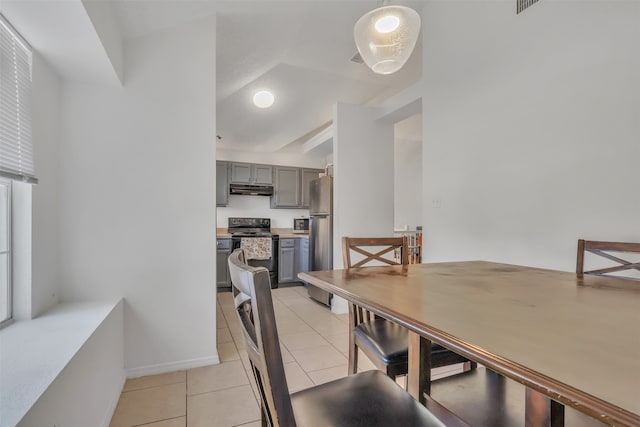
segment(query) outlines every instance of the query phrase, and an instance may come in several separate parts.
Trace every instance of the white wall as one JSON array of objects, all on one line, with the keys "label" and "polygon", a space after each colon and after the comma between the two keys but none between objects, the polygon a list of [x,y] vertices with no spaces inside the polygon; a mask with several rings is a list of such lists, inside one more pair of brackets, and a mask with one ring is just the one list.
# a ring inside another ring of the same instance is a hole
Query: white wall
[{"label": "white wall", "polygon": [[117,78],[117,83],[122,83],[124,80],[123,40],[119,30],[119,25],[114,15],[112,4],[108,2],[81,0],[83,7],[93,26],[111,66]]},{"label": "white wall", "polygon": [[[423,10],[423,90],[424,224],[427,261],[481,259],[574,271],[577,238],[640,241],[640,199],[632,184],[639,182],[640,134],[640,58],[636,47],[640,36],[640,3],[633,1],[564,1],[541,1],[516,17],[512,2],[432,1]],[[426,202],[437,196],[443,205],[434,209]]]},{"label": "white wall", "polygon": [[271,218],[271,228],[293,228],[293,218],[300,217],[308,217],[309,213],[308,209],[271,209],[270,204],[270,197],[266,196],[229,195],[229,205],[226,207],[217,207],[217,226],[221,228],[228,228],[228,217],[244,217]]},{"label": "white wall", "polygon": [[416,226],[422,225],[422,141],[396,139],[394,145],[394,224],[395,228],[402,228],[406,225],[411,229],[416,229]]},{"label": "white wall", "polygon": [[59,190],[58,186],[59,170],[58,156],[60,141],[60,112],[61,84],[58,77],[36,52],[33,59],[33,133],[35,164],[39,183],[32,188],[32,316],[36,316],[57,303],[59,299],[59,263],[58,200]]},{"label": "white wall", "polygon": [[63,300],[87,300],[124,297],[125,352],[124,359],[128,374],[134,376],[217,362],[216,342],[215,231],[215,17],[134,40],[125,45],[125,86],[121,89],[73,83],[65,84],[61,111],[60,184],[60,266]]},{"label": "white wall", "polygon": [[[379,112],[375,108],[338,103],[334,107],[334,132],[333,146],[334,182],[333,265],[334,269],[342,268],[341,238],[345,236],[357,237],[364,236],[393,236],[394,206],[394,129],[392,124],[375,120]],[[347,312],[347,304],[343,299],[334,296],[332,303],[332,312],[341,313]]]},{"label": "white wall", "polygon": [[394,141],[392,124],[375,122],[376,110],[372,108],[338,103],[334,110],[334,268],[342,268],[341,237],[346,236],[356,237],[363,236],[393,236],[394,194]]},{"label": "white wall", "polygon": [[323,169],[327,162],[327,157],[319,155],[314,155],[313,152],[307,153],[291,152],[282,152],[282,151],[271,153],[253,152],[239,151],[235,150],[217,149],[216,154],[217,160],[231,161],[253,163],[267,164],[283,166],[290,166]]}]

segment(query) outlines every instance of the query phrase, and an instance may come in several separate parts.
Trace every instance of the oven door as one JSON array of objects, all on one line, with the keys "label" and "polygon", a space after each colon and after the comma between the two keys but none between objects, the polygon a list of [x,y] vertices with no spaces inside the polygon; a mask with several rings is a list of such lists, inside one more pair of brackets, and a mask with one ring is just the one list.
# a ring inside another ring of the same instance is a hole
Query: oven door
[{"label": "oven door", "polygon": [[[268,259],[248,259],[247,262],[250,266],[259,267],[263,267],[269,270],[270,275],[271,287],[276,289],[278,286],[277,276],[278,254],[278,236],[271,236],[271,257]],[[236,236],[232,236],[232,250],[240,248],[242,239],[252,239],[258,237]]]}]

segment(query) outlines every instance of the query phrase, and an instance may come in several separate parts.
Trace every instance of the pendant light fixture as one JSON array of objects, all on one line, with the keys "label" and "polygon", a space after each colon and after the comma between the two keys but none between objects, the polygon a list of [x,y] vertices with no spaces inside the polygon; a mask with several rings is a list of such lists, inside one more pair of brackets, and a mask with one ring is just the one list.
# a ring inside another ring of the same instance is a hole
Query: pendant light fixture
[{"label": "pendant light fixture", "polygon": [[354,37],[357,48],[365,63],[375,72],[379,74],[391,74],[402,68],[410,56],[415,46],[419,33],[421,22],[419,14],[414,10],[408,7],[396,5],[379,7],[363,15],[356,23],[354,29]]}]

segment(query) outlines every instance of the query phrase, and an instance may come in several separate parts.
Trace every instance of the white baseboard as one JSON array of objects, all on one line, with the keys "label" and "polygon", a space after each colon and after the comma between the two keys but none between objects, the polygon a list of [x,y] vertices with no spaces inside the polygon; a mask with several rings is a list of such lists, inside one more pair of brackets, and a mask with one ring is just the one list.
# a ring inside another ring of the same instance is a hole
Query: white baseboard
[{"label": "white baseboard", "polygon": [[126,377],[124,370],[123,371],[119,383],[119,387],[113,391],[113,397],[109,403],[108,407],[107,407],[103,421],[101,424],[101,427],[109,427],[112,418],[114,414],[122,391],[127,378]]},{"label": "white baseboard", "polygon": [[186,360],[139,367],[127,369],[125,370],[127,378],[133,378],[164,373],[169,372],[188,369],[221,363],[217,354],[216,355],[208,357]]}]

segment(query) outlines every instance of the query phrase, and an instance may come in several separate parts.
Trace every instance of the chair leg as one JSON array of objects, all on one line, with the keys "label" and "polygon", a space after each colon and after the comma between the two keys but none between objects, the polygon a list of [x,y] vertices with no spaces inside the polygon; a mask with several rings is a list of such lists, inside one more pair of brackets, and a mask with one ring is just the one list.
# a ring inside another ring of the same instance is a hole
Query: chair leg
[{"label": "chair leg", "polygon": [[355,342],[354,330],[356,323],[356,315],[355,311],[356,309],[353,304],[349,304],[349,344],[348,367],[348,375],[353,375],[357,373],[358,355],[358,348]]},{"label": "chair leg", "polygon": [[395,382],[396,380],[396,376],[394,371],[389,368],[391,367],[387,366],[386,369],[385,374]]},{"label": "chair leg", "polygon": [[351,333],[350,338],[349,348],[348,369],[348,375],[353,375],[357,373],[358,355],[358,347],[352,342],[353,338]]}]

